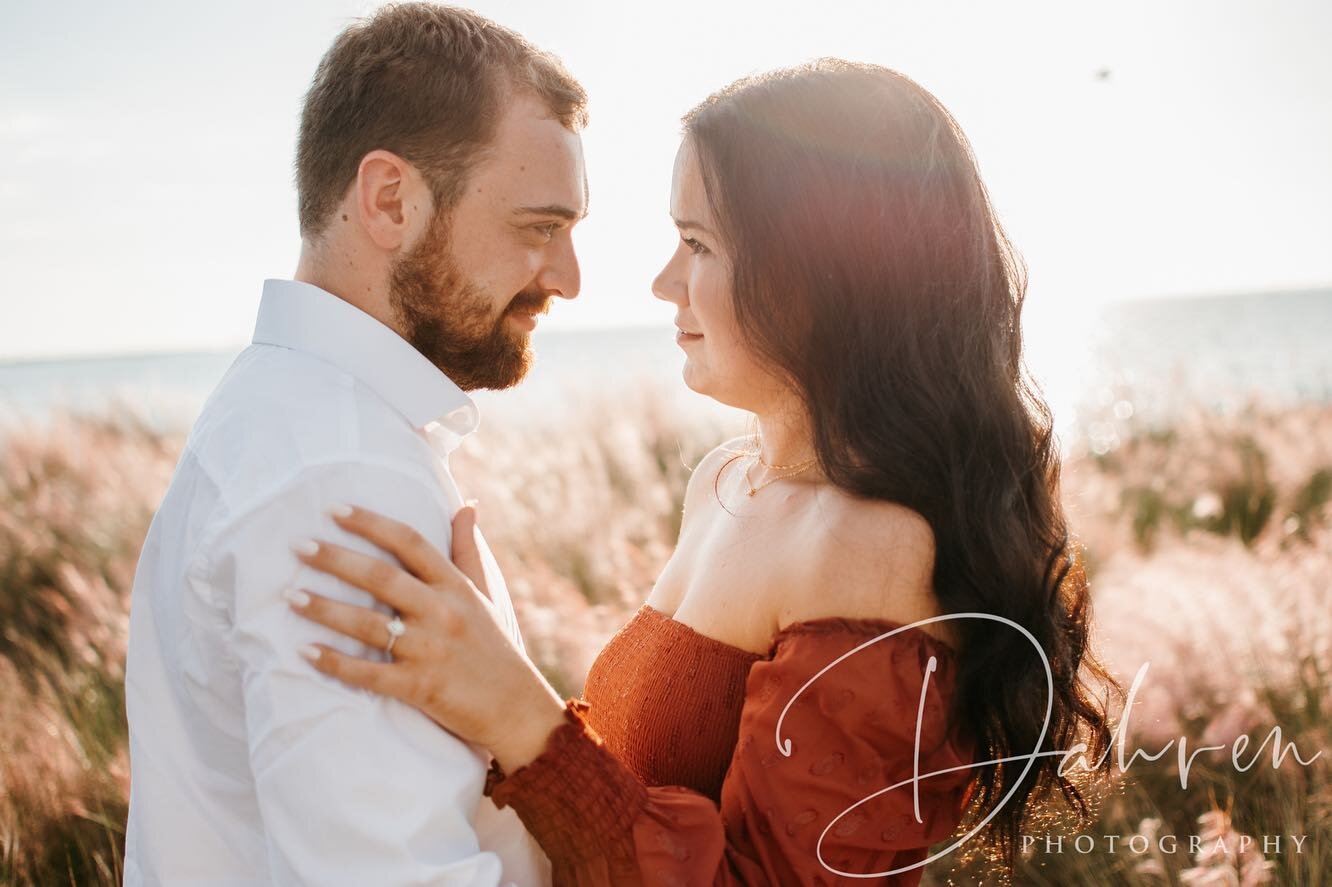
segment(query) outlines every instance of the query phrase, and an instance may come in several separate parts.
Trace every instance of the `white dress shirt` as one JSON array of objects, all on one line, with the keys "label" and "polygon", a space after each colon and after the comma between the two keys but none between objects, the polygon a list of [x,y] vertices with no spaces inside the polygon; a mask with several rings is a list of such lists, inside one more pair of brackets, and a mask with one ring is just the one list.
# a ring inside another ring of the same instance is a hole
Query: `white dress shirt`
[{"label": "white dress shirt", "polygon": [[[327,513],[337,503],[360,505],[409,523],[447,553],[461,496],[448,468],[447,456],[479,422],[472,400],[394,331],[336,296],[305,282],[266,280],[253,342],[233,363],[195,423],[140,556],[133,589],[126,683],[130,735],[131,789],[125,864],[125,885],[532,885],[549,883],[549,862],[510,807],[500,811],[481,793],[490,756],[400,702],[348,687],[318,672],[297,654],[302,645],[318,641],[359,656],[384,660],[384,654],[301,618],[280,595],[294,586],[389,613],[365,592],[301,564],[290,547],[301,538],[319,538],[386,557],[369,543],[338,529]],[[498,616],[522,648],[510,597],[490,550],[481,542],[490,593]]]}]

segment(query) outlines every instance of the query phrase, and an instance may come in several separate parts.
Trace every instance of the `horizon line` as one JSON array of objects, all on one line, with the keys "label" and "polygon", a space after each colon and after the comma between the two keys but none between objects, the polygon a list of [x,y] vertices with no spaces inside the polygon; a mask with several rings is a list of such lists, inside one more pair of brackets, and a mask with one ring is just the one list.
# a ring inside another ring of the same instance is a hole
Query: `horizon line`
[{"label": "horizon line", "polygon": [[[239,342],[231,345],[201,345],[161,348],[148,348],[117,351],[53,352],[13,356],[0,356],[0,368],[11,368],[15,366],[132,359],[234,354],[244,349],[250,342]],[[1332,280],[1318,284],[1293,286],[1278,286],[1259,289],[1224,290],[1110,297],[1101,301],[1102,306],[1143,302],[1185,301],[1229,298],[1302,295],[1325,291],[1332,292]],[[534,336],[569,335],[623,331],[669,330],[671,323],[626,322],[572,326],[553,325],[537,332]]]}]

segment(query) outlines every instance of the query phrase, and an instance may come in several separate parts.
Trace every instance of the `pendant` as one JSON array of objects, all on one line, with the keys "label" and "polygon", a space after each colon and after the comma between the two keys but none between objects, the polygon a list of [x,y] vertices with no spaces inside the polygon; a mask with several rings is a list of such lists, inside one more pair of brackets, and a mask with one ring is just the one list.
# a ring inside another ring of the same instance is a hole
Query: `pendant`
[{"label": "pendant", "polygon": [[755,495],[757,491],[756,489],[751,487],[748,492],[747,496],[751,497]]}]

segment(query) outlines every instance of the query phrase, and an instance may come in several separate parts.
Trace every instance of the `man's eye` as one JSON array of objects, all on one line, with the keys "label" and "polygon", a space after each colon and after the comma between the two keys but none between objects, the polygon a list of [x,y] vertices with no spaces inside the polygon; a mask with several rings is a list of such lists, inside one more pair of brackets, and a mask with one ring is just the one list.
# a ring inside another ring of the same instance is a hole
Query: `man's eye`
[{"label": "man's eye", "polygon": [[707,248],[694,238],[688,238],[682,237],[681,239],[684,244],[688,246],[692,253],[696,255],[708,252]]},{"label": "man's eye", "polygon": [[548,241],[552,238],[555,232],[559,229],[559,225],[554,223],[544,225],[536,226],[535,230],[543,236]]}]

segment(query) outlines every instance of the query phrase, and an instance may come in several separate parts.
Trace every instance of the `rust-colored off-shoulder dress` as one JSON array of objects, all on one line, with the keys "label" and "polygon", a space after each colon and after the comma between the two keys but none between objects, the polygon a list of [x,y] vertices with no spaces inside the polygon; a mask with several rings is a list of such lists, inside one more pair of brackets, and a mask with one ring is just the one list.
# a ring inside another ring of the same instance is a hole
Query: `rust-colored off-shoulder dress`
[{"label": "rust-colored off-shoulder dress", "polygon": [[[512,806],[551,860],[554,884],[562,885],[747,885],[918,884],[922,869],[871,879],[836,874],[885,872],[925,859],[929,846],[950,837],[961,817],[970,791],[974,743],[945,724],[946,704],[955,685],[956,663],[953,648],[920,629],[878,619],[825,618],[794,623],[777,634],[766,656],[729,646],[645,604],[610,641],[591,667],[582,698],[566,700],[565,719],[537,758],[508,776],[493,762],[484,790],[499,807]],[[958,766],[959,770],[918,782],[919,819],[910,783],[857,806],[864,798],[912,776],[920,714],[920,774]],[[779,751],[777,728],[785,707],[816,674],[849,651],[895,629],[903,629],[840,661],[800,694],[781,722],[780,739],[790,741],[790,756]],[[816,847],[824,830],[821,863]]]}]

